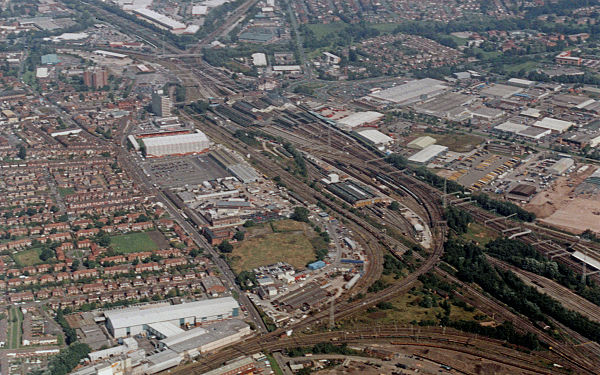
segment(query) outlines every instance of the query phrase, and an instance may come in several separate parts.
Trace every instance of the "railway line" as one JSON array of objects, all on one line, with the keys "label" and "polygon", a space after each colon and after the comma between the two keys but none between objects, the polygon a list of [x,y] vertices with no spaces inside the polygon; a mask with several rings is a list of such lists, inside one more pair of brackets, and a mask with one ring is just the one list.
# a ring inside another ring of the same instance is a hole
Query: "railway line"
[{"label": "railway line", "polygon": [[[194,364],[177,368],[170,372],[174,374],[200,374],[218,365],[229,358],[252,354],[261,351],[276,351],[294,347],[310,346],[322,342],[359,344],[376,342],[405,347],[419,348],[440,349],[466,354],[509,366],[519,370],[537,374],[550,374],[565,373],[570,366],[562,357],[551,352],[540,352],[533,355],[525,353],[519,348],[507,346],[504,341],[478,337],[474,335],[450,329],[435,327],[407,327],[381,326],[379,327],[366,327],[349,332],[337,331],[285,337],[273,340],[266,336],[254,338],[238,345],[213,354]],[[549,365],[557,362],[565,366],[565,370],[558,369],[550,371],[543,364]]]}]

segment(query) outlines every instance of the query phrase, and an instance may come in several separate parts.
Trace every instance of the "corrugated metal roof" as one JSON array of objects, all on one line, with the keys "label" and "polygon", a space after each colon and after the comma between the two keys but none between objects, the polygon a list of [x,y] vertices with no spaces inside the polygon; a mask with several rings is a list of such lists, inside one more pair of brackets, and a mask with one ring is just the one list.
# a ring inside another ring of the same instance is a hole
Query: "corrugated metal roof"
[{"label": "corrugated metal roof", "polygon": [[224,297],[222,298],[210,299],[175,305],[160,306],[155,308],[142,309],[138,307],[105,311],[104,314],[111,324],[113,328],[122,328],[131,327],[159,322],[169,321],[192,316],[211,316],[230,313],[233,308],[239,308],[237,301],[231,297]]},{"label": "corrugated metal roof", "polygon": [[200,142],[204,141],[208,141],[208,137],[202,132],[197,132],[197,133],[166,136],[161,136],[144,138],[143,141],[146,146],[157,146],[173,144],[179,144]]}]

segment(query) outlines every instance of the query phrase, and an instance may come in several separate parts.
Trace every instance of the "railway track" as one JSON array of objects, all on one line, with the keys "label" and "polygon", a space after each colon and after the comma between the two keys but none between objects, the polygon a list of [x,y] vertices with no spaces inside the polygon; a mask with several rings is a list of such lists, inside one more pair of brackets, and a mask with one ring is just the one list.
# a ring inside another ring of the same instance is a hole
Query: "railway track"
[{"label": "railway track", "polygon": [[310,346],[321,342],[342,343],[365,343],[380,342],[406,347],[440,349],[471,355],[497,363],[507,365],[520,370],[538,374],[556,374],[564,371],[558,370],[549,371],[542,362],[549,364],[559,362],[569,369],[569,364],[565,362],[563,358],[550,352],[538,353],[534,355],[527,354],[517,347],[508,347],[504,341],[478,337],[474,335],[454,330],[435,327],[420,327],[416,328],[385,326],[380,327],[367,327],[349,332],[337,331],[285,337],[273,340],[265,336],[252,339],[238,345],[213,354],[194,364],[177,368],[171,371],[172,374],[201,374],[231,358],[253,354],[260,351],[276,351],[294,347]]}]

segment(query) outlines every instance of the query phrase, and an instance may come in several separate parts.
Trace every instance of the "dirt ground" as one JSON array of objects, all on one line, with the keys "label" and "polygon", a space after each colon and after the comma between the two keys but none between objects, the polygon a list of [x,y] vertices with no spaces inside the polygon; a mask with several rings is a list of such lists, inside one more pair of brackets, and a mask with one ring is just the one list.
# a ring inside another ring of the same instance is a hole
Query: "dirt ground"
[{"label": "dirt ground", "polygon": [[558,228],[577,233],[581,233],[588,228],[600,234],[600,197],[575,193],[577,187],[588,177],[595,171],[595,168],[587,168],[589,169],[581,173],[573,173],[568,176],[558,178],[550,188],[537,194],[524,208],[536,214],[540,221]]}]

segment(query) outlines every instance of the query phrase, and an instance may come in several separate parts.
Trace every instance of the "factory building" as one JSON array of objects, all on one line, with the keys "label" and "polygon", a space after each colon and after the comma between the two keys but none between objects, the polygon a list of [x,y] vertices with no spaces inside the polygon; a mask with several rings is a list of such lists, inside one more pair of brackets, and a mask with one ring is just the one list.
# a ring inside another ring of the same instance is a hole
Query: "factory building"
[{"label": "factory building", "polygon": [[561,158],[553,165],[549,168],[549,171],[553,174],[558,176],[562,175],[566,172],[572,167],[573,167],[575,163],[573,159],[571,158]]},{"label": "factory building", "polygon": [[552,131],[552,133],[563,133],[576,124],[572,123],[574,122],[560,120],[552,118],[546,117],[536,122],[532,125],[539,128],[548,129]]},{"label": "factory building", "polygon": [[133,9],[133,13],[147,20],[159,25],[172,31],[181,31],[186,29],[186,25],[167,16],[146,8],[139,8],[137,9]]},{"label": "factory building", "polygon": [[139,306],[128,308],[110,310],[103,312],[106,318],[108,331],[116,338],[131,336],[146,332],[151,332],[166,337],[182,333],[180,326],[194,326],[228,319],[239,315],[239,304],[231,296],[222,298],[210,299],[180,304],[179,305],[161,304],[155,307],[151,305]]},{"label": "factory building", "polygon": [[385,116],[381,113],[373,111],[366,111],[364,112],[360,112],[354,113],[339,120],[337,120],[338,125],[343,129],[349,131],[356,127],[363,126],[373,126]]},{"label": "factory building", "polygon": [[424,136],[417,138],[407,144],[407,147],[413,149],[417,149],[421,150],[427,147],[436,143],[436,139],[432,137],[428,136]]},{"label": "factory building", "polygon": [[170,155],[180,155],[200,153],[208,151],[210,144],[208,137],[203,133],[199,131],[195,133],[166,136],[161,136],[145,138],[142,141],[145,147],[145,152],[147,157],[160,157]]},{"label": "factory building", "polygon": [[448,151],[448,147],[439,145],[431,145],[427,147],[408,158],[409,161],[420,164],[424,164],[427,163],[438,156]]},{"label": "factory building", "polygon": [[441,81],[429,78],[425,78],[425,79],[410,81],[404,84],[380,91],[374,92],[368,95],[370,98],[400,105],[409,105],[418,102],[423,101],[438,95],[448,90],[448,87]]},{"label": "factory building", "polygon": [[394,139],[385,134],[377,130],[373,129],[366,129],[357,132],[358,135],[363,138],[367,141],[375,145],[388,145],[393,143]]}]

